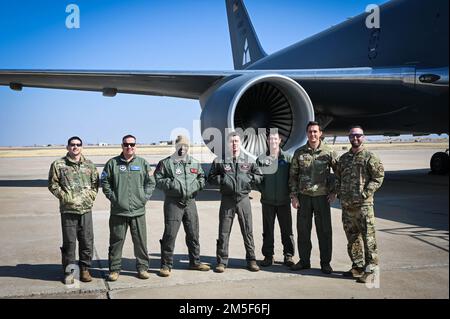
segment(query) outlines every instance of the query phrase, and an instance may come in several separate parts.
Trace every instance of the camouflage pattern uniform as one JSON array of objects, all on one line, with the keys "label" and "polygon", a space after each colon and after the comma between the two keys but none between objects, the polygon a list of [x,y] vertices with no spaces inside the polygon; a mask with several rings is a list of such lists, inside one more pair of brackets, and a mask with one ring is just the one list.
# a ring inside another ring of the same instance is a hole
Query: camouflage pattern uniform
[{"label": "camouflage pattern uniform", "polygon": [[327,196],[334,191],[334,183],[333,176],[330,171],[331,167],[335,172],[337,161],[337,154],[326,144],[322,141],[317,149],[312,149],[308,143],[298,149],[294,154],[291,165],[290,171],[289,184],[291,196],[299,200],[299,208],[297,214],[298,248],[299,250],[300,262],[303,266],[310,266],[310,258],[312,246],[311,241],[312,218],[314,213],[314,218],[319,244],[321,265],[330,265],[332,254],[332,237],[331,214],[330,207]]},{"label": "camouflage pattern uniform", "polygon": [[164,221],[165,225],[163,237],[160,241],[161,247],[161,267],[167,266],[170,270],[173,265],[173,253],[176,239],[181,223],[183,223],[186,235],[186,243],[188,247],[190,267],[200,264],[199,223],[195,198],[198,192],[204,188],[206,183],[204,172],[199,162],[190,156],[186,156],[185,160],[177,160],[172,157],[168,157],[160,161],[155,171],[156,186],[164,191],[165,195],[164,208]]},{"label": "camouflage pattern uniform", "polygon": [[93,253],[93,240],[92,207],[97,194],[99,181],[97,169],[93,163],[82,155],[79,162],[74,161],[68,154],[66,156],[53,162],[50,167],[48,181],[48,188],[53,195],[59,199],[60,207],[63,242],[61,249],[62,257],[62,263],[64,271],[68,265],[75,264],[76,260],[76,241],[79,240],[79,265],[82,267],[90,267]]},{"label": "camouflage pattern uniform", "polygon": [[370,151],[364,149],[355,154],[351,150],[340,157],[336,174],[336,189],[341,202],[342,210],[342,220],[348,243],[347,249],[352,262],[352,268],[366,268],[366,272],[370,272],[378,263],[377,246],[375,236],[375,219],[373,207],[373,197],[375,192],[382,184],[384,177],[384,168],[379,158]]}]

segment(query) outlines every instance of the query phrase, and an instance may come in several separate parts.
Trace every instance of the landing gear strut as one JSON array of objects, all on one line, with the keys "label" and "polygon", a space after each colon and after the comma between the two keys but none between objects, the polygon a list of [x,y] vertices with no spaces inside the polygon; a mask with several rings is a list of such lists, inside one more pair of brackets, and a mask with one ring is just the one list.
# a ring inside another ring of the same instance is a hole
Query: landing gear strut
[{"label": "landing gear strut", "polygon": [[434,174],[443,175],[443,174],[447,174],[449,170],[449,149],[448,149],[444,152],[438,152],[434,154],[431,158],[430,163],[431,172]]}]

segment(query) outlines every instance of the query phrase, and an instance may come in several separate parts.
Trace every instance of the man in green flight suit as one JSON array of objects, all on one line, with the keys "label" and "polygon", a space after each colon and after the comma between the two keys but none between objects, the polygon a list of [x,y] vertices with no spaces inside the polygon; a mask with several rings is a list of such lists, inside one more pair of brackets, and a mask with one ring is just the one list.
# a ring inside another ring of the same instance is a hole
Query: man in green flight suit
[{"label": "man in green flight suit", "polygon": [[289,177],[290,163],[293,157],[281,150],[280,145],[282,141],[278,132],[272,130],[268,136],[267,140],[269,148],[267,153],[258,157],[257,163],[263,174],[264,178],[262,182],[258,188],[261,193],[262,212],[263,222],[263,241],[262,252],[264,259],[259,265],[266,267],[274,264],[274,229],[275,219],[278,218],[283,246],[284,264],[289,267],[294,265],[293,259],[294,253],[294,238],[292,230],[292,216],[290,202],[290,197],[288,181]]},{"label": "man in green flight suit", "polygon": [[332,234],[331,213],[330,204],[336,197],[334,190],[334,181],[330,169],[335,171],[337,162],[337,154],[321,139],[323,132],[318,122],[311,121],[306,126],[308,140],[306,144],[298,149],[294,154],[291,165],[289,182],[291,193],[292,204],[294,208],[298,209],[297,214],[298,247],[300,260],[296,265],[292,266],[291,270],[311,269],[310,258],[312,248],[311,239],[312,219],[314,214],[314,219],[319,243],[321,271],[326,274],[331,274],[333,270],[330,264],[332,256]]},{"label": "man in green flight suit", "polygon": [[161,245],[161,268],[159,272],[160,276],[165,277],[169,276],[173,265],[173,255],[177,234],[182,222],[186,235],[186,244],[188,248],[189,256],[189,269],[193,270],[206,271],[210,270],[209,266],[200,262],[199,226],[199,222],[195,198],[198,192],[205,187],[205,175],[200,163],[195,159],[188,155],[189,147],[189,141],[187,137],[179,135],[175,141],[176,147],[175,153],[159,162],[155,171],[156,186],[165,192],[164,210],[164,221],[165,225],[163,237],[160,241]]},{"label": "man in green flight suit", "polygon": [[106,163],[101,176],[101,182],[104,195],[111,201],[109,225],[110,231],[109,252],[108,256],[110,273],[108,279],[110,281],[117,281],[121,270],[121,263],[122,251],[128,227],[130,227],[134,248],[134,252],[136,259],[136,266],[138,273],[138,277],[142,279],[148,279],[149,258],[147,248],[147,237],[145,213],[145,207],[146,203],[150,198],[155,187],[155,182],[150,165],[146,160],[135,155],[136,149],[136,138],[131,135],[125,135],[122,140],[122,154],[111,159]]},{"label": "man in green flight suit", "polygon": [[74,136],[68,139],[66,148],[68,152],[66,156],[53,162],[49,170],[48,187],[51,193],[59,199],[60,207],[63,242],[61,249],[65,284],[74,284],[74,268],[70,266],[75,264],[76,258],[75,252],[77,239],[79,243],[79,253],[80,281],[89,283],[92,279],[88,269],[91,265],[93,253],[93,238],[92,207],[98,191],[98,173],[94,164],[82,155],[82,139],[76,136]]},{"label": "man in green flight suit", "polygon": [[227,144],[228,151],[223,161],[221,158],[216,158],[212,164],[208,178],[208,181],[215,185],[219,185],[221,194],[221,203],[219,211],[219,237],[217,241],[217,264],[215,271],[219,273],[223,273],[228,263],[228,249],[231,230],[235,214],[238,216],[240,226],[246,252],[247,269],[251,271],[260,271],[256,261],[253,234],[252,215],[249,194],[253,186],[257,186],[262,180],[262,174],[255,163],[250,163],[241,152],[241,136],[236,132],[231,132],[227,137]]},{"label": "man in green flight suit", "polygon": [[373,206],[374,200],[373,198],[374,194],[382,184],[384,177],[384,168],[379,158],[373,153],[367,150],[363,145],[364,139],[364,134],[363,129],[359,126],[353,126],[350,130],[349,135],[349,139],[352,146],[350,150],[341,156],[338,163],[336,174],[336,188],[342,207],[342,219],[344,228],[348,242],[347,248],[352,264],[352,268],[343,275],[345,276],[357,278],[357,281],[362,283],[373,282],[378,268],[378,259],[377,246],[375,236],[375,218]]}]

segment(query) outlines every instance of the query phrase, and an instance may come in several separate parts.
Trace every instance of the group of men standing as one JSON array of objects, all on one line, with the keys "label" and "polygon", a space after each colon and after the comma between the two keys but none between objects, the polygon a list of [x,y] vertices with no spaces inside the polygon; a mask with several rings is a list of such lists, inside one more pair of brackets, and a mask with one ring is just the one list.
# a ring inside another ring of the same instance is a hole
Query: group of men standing
[{"label": "group of men standing", "polygon": [[[362,128],[358,126],[350,128],[349,138],[352,148],[338,160],[337,154],[322,140],[322,129],[316,121],[307,124],[308,142],[297,150],[292,157],[281,150],[282,141],[280,135],[272,130],[268,136],[268,151],[257,159],[256,163],[251,163],[241,151],[241,137],[236,131],[228,135],[226,156],[214,160],[207,178],[199,162],[188,155],[189,141],[185,136],[177,136],[175,153],[160,161],[154,173],[146,160],[136,155],[136,138],[130,134],[122,138],[122,153],[106,163],[100,179],[104,194],[110,201],[109,281],[116,281],[120,275],[122,251],[128,226],[132,235],[138,278],[149,279],[149,262],[145,213],[145,206],[156,186],[164,192],[164,232],[161,241],[161,267],[158,275],[165,277],[170,275],[173,264],[173,255],[176,237],[182,222],[184,227],[189,255],[189,270],[209,271],[211,267],[200,262],[199,222],[195,198],[208,182],[219,187],[221,195],[219,214],[219,231],[216,249],[217,264],[214,271],[221,273],[227,269],[229,240],[235,214],[238,219],[246,252],[247,270],[258,271],[253,236],[252,214],[249,194],[253,188],[261,192],[263,226],[262,267],[268,267],[274,264],[274,230],[275,218],[279,221],[284,257],[283,264],[295,271],[310,268],[312,218],[314,218],[319,243],[321,271],[329,275],[333,270],[330,264],[332,256],[332,236],[330,203],[338,196],[341,200],[344,229],[348,240],[348,252],[352,262],[352,268],[344,274],[365,282],[372,276],[378,265],[374,223],[373,194],[381,185],[384,175],[383,166],[377,157],[363,147],[364,135]],[[66,156],[52,163],[49,174],[49,189],[60,201],[61,220],[63,237],[62,258],[66,284],[73,283],[74,278],[71,266],[76,263],[75,249],[77,238],[79,242],[80,281],[87,282],[92,280],[88,269],[91,265],[93,246],[92,208],[99,186],[99,178],[95,165],[81,155],[82,139],[75,136],[68,140]],[[292,227],[291,203],[297,211],[298,246],[300,259],[295,265],[293,258],[295,249]]]}]

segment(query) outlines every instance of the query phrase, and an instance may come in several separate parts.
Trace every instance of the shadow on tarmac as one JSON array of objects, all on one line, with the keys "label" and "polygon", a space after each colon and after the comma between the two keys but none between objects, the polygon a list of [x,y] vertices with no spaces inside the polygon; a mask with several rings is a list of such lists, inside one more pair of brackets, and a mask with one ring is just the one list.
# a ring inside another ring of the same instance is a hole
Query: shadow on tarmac
[{"label": "shadow on tarmac", "polygon": [[[0,266],[0,277],[21,278],[46,281],[55,281],[63,283],[63,270],[61,264],[19,264],[15,266]],[[324,277],[349,280],[353,278],[344,277],[341,271],[334,272],[331,274],[323,274],[319,268],[312,268],[307,270],[295,271],[291,270],[280,262],[275,262],[274,265],[267,267],[260,267],[260,271],[265,272],[291,274],[305,276]],[[105,279],[109,273],[108,268],[108,260],[104,259],[94,260],[90,269],[91,277],[99,279]],[[122,276],[137,277],[136,263],[135,259],[129,258],[122,258],[122,268],[120,274]],[[173,269],[186,270],[189,268],[189,257],[185,254],[174,254],[174,260]],[[157,275],[160,267],[160,254],[150,254],[150,266],[149,273]],[[246,259],[230,258],[228,264],[227,269],[241,269],[246,270]],[[212,272],[216,264],[216,256],[201,256],[201,262],[210,265]]]},{"label": "shadow on tarmac", "polygon": [[37,179],[33,180],[0,180],[0,187],[48,187],[48,180],[46,179]]}]

